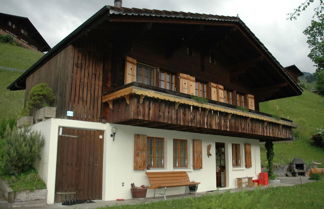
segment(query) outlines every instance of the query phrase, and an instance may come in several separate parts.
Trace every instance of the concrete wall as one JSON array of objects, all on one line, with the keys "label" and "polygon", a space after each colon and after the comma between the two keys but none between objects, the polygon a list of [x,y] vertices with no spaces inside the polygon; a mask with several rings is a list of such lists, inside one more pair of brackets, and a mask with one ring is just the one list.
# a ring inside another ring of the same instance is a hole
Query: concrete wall
[{"label": "concrete wall", "polygon": [[[165,139],[165,169],[151,169],[150,172],[161,171],[184,170],[188,172],[191,181],[195,181],[200,182],[198,192],[208,191],[216,189],[216,170],[215,147],[215,142],[224,142],[226,151],[227,178],[227,188],[236,188],[236,177],[251,177],[256,178],[261,171],[260,150],[258,140],[242,138],[211,135],[149,128],[121,125],[99,123],[60,119],[51,119],[34,125],[33,128],[42,132],[46,139],[44,150],[42,154],[42,160],[38,165],[38,169],[48,188],[48,193],[47,204],[54,204],[56,163],[58,130],[60,126],[69,127],[105,130],[103,168],[103,200],[114,200],[118,198],[122,198],[127,199],[131,198],[130,188],[131,182],[138,186],[143,185],[149,185],[148,180],[145,174],[146,171],[133,171],[134,141],[134,134],[144,134],[148,136],[161,137]],[[189,155],[189,164],[188,169],[173,169],[173,139],[188,139]],[[203,168],[200,170],[192,170],[192,139],[202,139],[203,163]],[[240,143],[242,150],[242,168],[232,168],[232,160],[231,143]],[[252,167],[248,169],[245,168],[243,147],[244,143],[250,143],[252,150]],[[185,187],[168,188],[167,195],[176,194],[185,192]],[[213,156],[207,157],[207,147],[210,143],[212,146],[211,152]],[[110,136],[112,127],[116,129],[116,133],[115,140]],[[149,190],[147,196],[153,196],[153,191]]]}]

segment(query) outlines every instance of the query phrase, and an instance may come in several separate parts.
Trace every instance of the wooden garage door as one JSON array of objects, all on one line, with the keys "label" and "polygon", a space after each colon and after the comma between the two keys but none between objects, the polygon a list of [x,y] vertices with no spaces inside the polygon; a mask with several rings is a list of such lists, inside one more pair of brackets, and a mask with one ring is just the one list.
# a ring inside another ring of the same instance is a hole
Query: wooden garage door
[{"label": "wooden garage door", "polygon": [[103,139],[104,131],[69,128],[61,127],[59,130],[56,177],[56,185],[55,202],[62,202],[66,200],[95,200],[102,199],[102,194],[103,150]]}]

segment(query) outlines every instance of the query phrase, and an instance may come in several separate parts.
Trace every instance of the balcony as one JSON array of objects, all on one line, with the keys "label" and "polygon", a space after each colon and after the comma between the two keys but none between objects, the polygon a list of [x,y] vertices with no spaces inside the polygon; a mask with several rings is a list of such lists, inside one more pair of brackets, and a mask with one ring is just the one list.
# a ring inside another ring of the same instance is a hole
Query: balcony
[{"label": "balcony", "polygon": [[136,83],[131,83],[122,87],[106,93],[101,99],[104,104],[103,117],[107,122],[114,123],[163,129],[185,131],[219,135],[252,138],[258,139],[262,141],[270,140],[274,141],[293,140],[292,129],[296,127],[290,120],[274,117],[270,115],[250,110],[240,109],[234,106],[210,100],[201,100],[196,97],[181,93]]}]

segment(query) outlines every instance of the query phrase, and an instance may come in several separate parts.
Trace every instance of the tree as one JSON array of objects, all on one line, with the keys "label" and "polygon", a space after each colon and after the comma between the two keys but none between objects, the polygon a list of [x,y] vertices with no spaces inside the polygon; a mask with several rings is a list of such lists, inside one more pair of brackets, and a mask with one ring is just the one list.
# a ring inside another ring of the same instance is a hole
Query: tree
[{"label": "tree", "polygon": [[324,16],[323,12],[324,8],[324,0],[306,0],[305,2],[300,5],[295,9],[293,13],[288,14],[290,20],[296,20],[298,16],[300,16],[303,11],[304,11],[311,5],[315,2],[319,2],[319,5],[315,7],[314,12],[314,13],[310,26],[309,26],[304,30],[304,34],[305,34],[307,38],[307,42],[311,50],[308,56],[315,64],[316,68],[316,73],[317,73],[324,70]]},{"label": "tree", "polygon": [[318,90],[321,95],[324,95],[324,70],[322,70],[318,72],[317,75],[316,89]]},{"label": "tree", "polygon": [[273,163],[274,153],[273,142],[271,141],[266,141],[265,146],[266,150],[266,154],[268,162],[268,167],[267,165],[268,170],[268,174],[270,179],[274,178],[273,171]]}]

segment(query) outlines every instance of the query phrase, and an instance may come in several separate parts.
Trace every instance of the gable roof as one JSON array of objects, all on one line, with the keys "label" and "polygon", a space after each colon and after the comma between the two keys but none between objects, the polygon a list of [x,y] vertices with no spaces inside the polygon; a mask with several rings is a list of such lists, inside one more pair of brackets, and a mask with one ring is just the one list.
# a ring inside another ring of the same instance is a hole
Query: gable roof
[{"label": "gable roof", "polygon": [[182,12],[159,10],[153,10],[145,9],[105,6],[86,21],[60,42],[18,78],[8,86],[8,89],[15,90],[24,89],[26,78],[48,60],[55,55],[79,36],[83,33],[88,31],[94,28],[96,24],[108,19],[120,18],[128,18],[122,21],[129,22],[155,22],[171,23],[174,21],[178,22],[181,21],[181,24],[208,24],[212,25],[221,24],[233,26],[235,27],[248,37],[251,43],[268,59],[294,90],[296,95],[301,94],[302,90],[287,74],[282,66],[253,33],[243,22],[239,17],[214,15],[210,14],[200,14],[196,13]]},{"label": "gable roof", "polygon": [[[45,51],[49,51],[51,48],[45,40],[31,22],[27,17],[18,16],[9,14],[1,13],[0,14],[0,28],[7,30],[18,37],[24,40],[35,47],[40,51],[45,52]],[[26,32],[28,33],[22,33],[22,30]],[[11,24],[14,24],[14,28],[13,25],[11,25]]]}]

